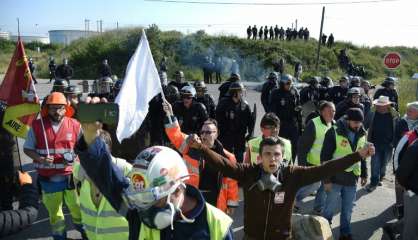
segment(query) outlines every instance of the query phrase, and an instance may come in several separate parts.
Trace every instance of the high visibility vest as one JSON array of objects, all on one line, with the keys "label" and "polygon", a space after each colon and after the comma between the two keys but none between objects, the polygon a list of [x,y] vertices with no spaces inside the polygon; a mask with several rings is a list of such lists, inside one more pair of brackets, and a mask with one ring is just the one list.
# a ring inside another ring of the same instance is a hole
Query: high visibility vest
[{"label": "high visibility vest", "polygon": [[[207,203],[206,204],[206,212],[207,220],[209,228],[210,240],[223,240],[227,234],[230,227],[232,223],[232,219],[230,217],[220,210]],[[160,240],[160,230],[148,228],[145,224],[141,224],[139,240]]]},{"label": "high visibility vest", "polygon": [[330,124],[325,125],[322,121],[320,115],[312,120],[314,124],[315,128],[315,139],[313,144],[307,156],[307,162],[312,165],[314,166],[318,166],[321,164],[320,160],[320,156],[325,136],[326,132],[333,126]]},{"label": "high visibility vest", "polygon": [[44,135],[45,133],[48,143],[49,153],[53,158],[54,160],[52,164],[35,163],[35,167],[37,170],[39,175],[48,177],[54,175],[70,175],[72,172],[72,166],[64,164],[63,153],[73,153],[75,144],[76,144],[78,136],[80,132],[80,123],[75,119],[64,117],[57,133],[54,132],[49,118],[43,118],[44,127],[46,128],[44,133],[40,119],[33,122],[32,126],[36,140],[35,152],[42,156],[47,156],[48,153]]},{"label": "high visibility vest", "polygon": [[[333,159],[340,158],[352,153],[353,153],[352,149],[351,148],[349,140],[345,137],[341,135],[337,134],[337,132],[335,133],[336,137],[336,148],[333,155]],[[352,172],[356,176],[360,176],[361,174],[361,166],[360,162],[357,162],[347,169],[344,171],[348,172]],[[365,146],[366,142],[366,136],[363,136],[358,139],[357,145],[355,151]]]},{"label": "high visibility vest", "polygon": [[[91,183],[86,179],[82,181],[80,191],[80,206],[82,222],[85,231],[89,240],[104,240],[129,239],[129,229],[127,220],[123,216],[119,215],[107,200],[103,197],[101,198],[98,209],[91,199]],[[74,164],[74,174],[77,178],[80,167],[80,164]]]},{"label": "high visibility vest", "polygon": [[[250,149],[251,161],[252,164],[257,164],[257,158],[259,154],[260,144],[263,138],[261,137],[257,137],[248,141],[248,145]],[[288,161],[292,161],[292,149],[291,142],[287,139],[280,137],[279,137],[282,141],[284,144],[284,154],[283,158]]]}]

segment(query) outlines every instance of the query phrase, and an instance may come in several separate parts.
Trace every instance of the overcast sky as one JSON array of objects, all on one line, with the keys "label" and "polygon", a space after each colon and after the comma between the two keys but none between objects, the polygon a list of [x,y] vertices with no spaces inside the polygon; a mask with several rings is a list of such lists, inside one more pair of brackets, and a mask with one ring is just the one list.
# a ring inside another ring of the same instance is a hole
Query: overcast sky
[{"label": "overcast sky", "polygon": [[[75,29],[84,30],[84,19],[90,19],[90,30],[96,30],[96,21],[102,19],[104,30],[115,28],[118,21],[119,27],[145,26],[155,23],[165,30],[177,30],[187,33],[202,29],[211,34],[231,34],[243,37],[249,24],[254,25],[276,25],[290,27],[298,20],[298,27],[308,27],[313,37],[317,38],[319,33],[322,4],[303,5],[258,6],[250,5],[223,5],[172,3],[168,3],[139,0],[122,0],[118,1],[104,0],[71,0],[67,1],[47,0],[0,0],[0,31],[9,31],[17,34],[17,26],[16,17],[20,18],[22,35],[47,35],[48,30],[67,29]],[[376,46],[411,46],[418,47],[418,0],[383,0],[383,2],[354,4],[335,4],[325,5],[325,11],[324,34],[334,33],[336,40],[349,41],[359,45]],[[216,0],[195,0],[201,2],[205,2],[276,3],[292,3],[347,2],[351,1],[362,2],[370,0],[230,0],[226,1]]]}]

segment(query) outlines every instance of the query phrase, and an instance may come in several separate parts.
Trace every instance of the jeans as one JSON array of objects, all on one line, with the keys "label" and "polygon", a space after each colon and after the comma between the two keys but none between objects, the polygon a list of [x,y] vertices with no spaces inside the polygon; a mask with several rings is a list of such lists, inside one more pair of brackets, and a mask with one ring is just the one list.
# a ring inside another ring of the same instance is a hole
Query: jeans
[{"label": "jeans", "polygon": [[350,226],[352,211],[356,197],[356,186],[345,186],[336,184],[332,184],[332,188],[330,192],[327,192],[327,196],[324,209],[322,213],[323,217],[327,219],[331,224],[335,209],[337,208],[338,204],[339,197],[341,197],[341,203],[340,226],[340,232],[341,236],[346,236],[351,234],[351,226]]},{"label": "jeans", "polygon": [[296,206],[299,207],[301,206],[301,203],[303,199],[315,191],[317,191],[316,193],[313,210],[320,212],[323,210],[325,203],[326,199],[326,195],[322,182],[317,182],[303,187],[299,189],[296,195]]},{"label": "jeans", "polygon": [[385,176],[387,164],[391,158],[393,148],[389,145],[376,145],[375,147],[376,151],[374,156],[372,156],[371,161],[371,180],[370,185],[373,186],[377,186],[381,179]]}]

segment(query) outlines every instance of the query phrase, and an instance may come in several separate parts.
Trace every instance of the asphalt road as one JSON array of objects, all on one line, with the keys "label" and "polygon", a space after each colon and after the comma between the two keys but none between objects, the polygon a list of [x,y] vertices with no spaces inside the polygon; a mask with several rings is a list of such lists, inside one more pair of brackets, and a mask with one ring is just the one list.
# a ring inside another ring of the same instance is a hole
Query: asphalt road
[{"label": "asphalt road", "polygon": [[[353,210],[352,221],[353,239],[363,240],[370,239],[388,239],[383,237],[381,227],[384,223],[393,219],[393,216],[391,208],[394,202],[395,197],[394,190],[394,178],[389,164],[387,176],[389,178],[383,182],[383,186],[378,188],[373,193],[369,194],[364,189],[359,187],[357,193],[357,200]],[[47,213],[45,208],[41,206],[38,219],[31,227],[16,234],[4,238],[5,240],[36,239],[53,239],[49,237],[50,229]],[[249,89],[246,92],[245,98],[253,109],[254,102],[257,106],[257,112],[256,135],[260,134],[259,123],[264,111],[260,102],[260,93]],[[235,239],[242,239],[243,235],[243,198],[241,193],[241,199],[240,206],[236,211],[233,217],[234,221],[233,228]],[[38,95],[42,98],[50,91],[52,85],[46,83],[49,81],[42,78],[36,86]],[[76,239],[80,238],[80,234],[73,227],[67,210],[64,209],[66,214],[67,230],[67,234],[70,239]],[[27,158],[21,150],[22,162],[24,169],[30,171],[33,176],[36,177],[31,164],[31,160]],[[332,226],[335,238],[338,239],[339,233],[339,214],[337,213],[334,218]],[[307,197],[302,212],[309,213],[312,208],[313,202],[313,197]],[[217,99],[218,93],[217,89],[219,85],[209,85],[208,90]],[[23,145],[23,139],[19,143],[20,149]],[[77,84],[80,81],[72,81]]]}]

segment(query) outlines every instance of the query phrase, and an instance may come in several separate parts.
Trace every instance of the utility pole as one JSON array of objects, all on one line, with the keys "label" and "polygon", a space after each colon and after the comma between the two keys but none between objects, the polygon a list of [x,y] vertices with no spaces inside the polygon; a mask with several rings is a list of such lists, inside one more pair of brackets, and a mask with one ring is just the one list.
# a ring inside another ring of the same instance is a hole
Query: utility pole
[{"label": "utility pole", "polygon": [[99,20],[100,24],[100,33],[104,32],[103,31],[102,27],[103,21],[104,20]]},{"label": "utility pole", "polygon": [[296,18],[295,23],[295,28],[297,31],[298,27],[298,20]]},{"label": "utility pole", "polygon": [[119,26],[118,22],[116,22],[116,28],[118,31]]},{"label": "utility pole", "polygon": [[316,61],[316,70],[318,73],[319,67],[319,62],[320,54],[321,42],[323,27],[324,18],[325,8],[326,7],[323,7],[322,12],[321,24],[320,28],[320,32],[318,40],[317,58]]},{"label": "utility pole", "polygon": [[19,18],[17,18],[18,30],[18,38],[20,38],[20,22]]},{"label": "utility pole", "polygon": [[99,20],[96,20],[96,24],[97,32],[99,32]]}]

